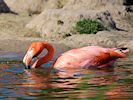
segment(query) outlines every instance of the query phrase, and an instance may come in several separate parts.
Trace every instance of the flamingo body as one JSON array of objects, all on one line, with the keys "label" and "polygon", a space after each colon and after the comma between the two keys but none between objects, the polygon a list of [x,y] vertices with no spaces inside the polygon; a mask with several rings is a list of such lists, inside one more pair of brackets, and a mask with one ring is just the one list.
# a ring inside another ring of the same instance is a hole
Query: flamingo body
[{"label": "flamingo body", "polygon": [[104,48],[97,46],[89,46],[85,47],[76,49],[73,49],[62,54],[56,61],[54,65],[54,68],[62,69],[81,68],[87,68],[92,67],[101,68],[109,66],[113,66],[114,63],[117,58],[122,58],[126,57],[126,55],[120,51],[117,50],[117,48]]},{"label": "flamingo body", "polygon": [[[64,53],[60,56],[59,56],[55,62],[52,67],[58,69],[64,69],[87,68],[93,67],[96,68],[102,68],[106,67],[113,66],[114,63],[116,59],[120,58],[124,58],[129,50],[126,48],[105,48],[97,46],[88,46],[80,48],[70,50]],[[54,55],[54,49],[52,45],[46,42],[33,42],[27,52],[23,60],[24,64],[30,68],[29,66],[31,66],[31,68],[35,68],[39,67],[43,64],[46,63],[52,59]],[[43,50],[43,49],[47,49],[48,52],[44,57],[37,59],[33,64],[32,59],[38,56]]]}]

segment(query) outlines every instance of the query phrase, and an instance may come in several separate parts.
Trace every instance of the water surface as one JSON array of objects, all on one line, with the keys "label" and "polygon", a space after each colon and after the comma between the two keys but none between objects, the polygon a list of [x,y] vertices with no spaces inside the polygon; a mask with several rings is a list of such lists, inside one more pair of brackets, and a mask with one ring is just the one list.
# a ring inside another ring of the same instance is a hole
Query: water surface
[{"label": "water surface", "polygon": [[[67,74],[57,73],[53,71],[50,71],[44,68],[35,69],[27,70],[24,69],[24,66],[21,61],[22,57],[18,56],[19,55],[15,56],[15,54],[9,53],[10,57],[13,58],[13,59],[6,61],[9,56],[4,56],[0,55],[1,59],[3,56],[3,60],[1,60],[0,67],[0,99],[2,100],[6,99],[13,100],[24,100],[22,99],[31,100],[37,99],[44,100],[133,100],[133,57],[129,57],[124,59],[118,60],[116,64],[114,69],[106,70],[84,70],[72,71]],[[51,62],[45,65],[46,66],[50,66]],[[17,57],[21,59],[18,60]]]}]

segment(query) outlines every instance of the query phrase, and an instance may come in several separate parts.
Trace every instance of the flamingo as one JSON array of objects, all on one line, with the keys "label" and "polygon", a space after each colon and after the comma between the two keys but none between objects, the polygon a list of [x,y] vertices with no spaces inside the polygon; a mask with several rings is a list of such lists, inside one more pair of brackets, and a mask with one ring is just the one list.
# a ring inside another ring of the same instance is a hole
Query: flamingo
[{"label": "flamingo", "polygon": [[[116,60],[116,59],[120,58],[124,58],[126,57],[128,52],[129,52],[128,48],[105,48],[98,46],[85,46],[87,47],[78,48],[67,51],[59,56],[54,63],[52,67],[52,68],[59,69],[70,69],[81,68],[79,69],[86,68],[91,68],[89,67],[98,68],[105,68],[113,65]],[[32,68],[37,68],[41,66],[43,64],[48,62],[54,57],[54,53],[55,51],[53,47],[50,43],[46,42],[33,42],[29,48],[26,54],[23,59],[23,63],[27,66],[25,67],[29,69]],[[44,49],[48,49],[46,50],[48,51],[46,55],[40,58],[38,58],[34,63],[32,60],[33,58],[38,57],[38,56]]]}]

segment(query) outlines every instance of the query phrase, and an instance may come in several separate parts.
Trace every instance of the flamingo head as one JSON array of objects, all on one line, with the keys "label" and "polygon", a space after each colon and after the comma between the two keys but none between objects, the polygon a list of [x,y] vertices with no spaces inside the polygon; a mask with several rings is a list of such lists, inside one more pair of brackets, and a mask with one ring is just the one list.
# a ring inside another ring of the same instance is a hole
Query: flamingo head
[{"label": "flamingo head", "polygon": [[26,67],[24,68],[29,69],[30,69],[33,63],[33,61],[32,63],[33,58],[37,57],[42,51],[44,47],[43,43],[39,42],[33,42],[25,55],[23,59],[23,63],[24,63]]},{"label": "flamingo head", "polygon": [[121,47],[123,48],[112,48],[110,53],[111,57],[116,58],[125,58],[126,57],[128,52],[129,52],[129,49],[125,47]]}]

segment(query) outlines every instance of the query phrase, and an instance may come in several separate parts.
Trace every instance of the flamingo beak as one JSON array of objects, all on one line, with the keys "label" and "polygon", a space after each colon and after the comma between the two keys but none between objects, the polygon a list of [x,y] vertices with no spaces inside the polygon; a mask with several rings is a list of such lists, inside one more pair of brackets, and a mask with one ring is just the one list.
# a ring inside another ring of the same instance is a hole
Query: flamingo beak
[{"label": "flamingo beak", "polygon": [[25,69],[30,69],[31,58],[29,58],[26,54],[23,60],[24,65],[25,63]]},{"label": "flamingo beak", "polygon": [[25,69],[30,69],[31,68],[31,64],[33,56],[32,54],[34,54],[32,52],[34,51],[28,51],[26,55],[25,55],[23,59],[23,63],[25,64]]}]

